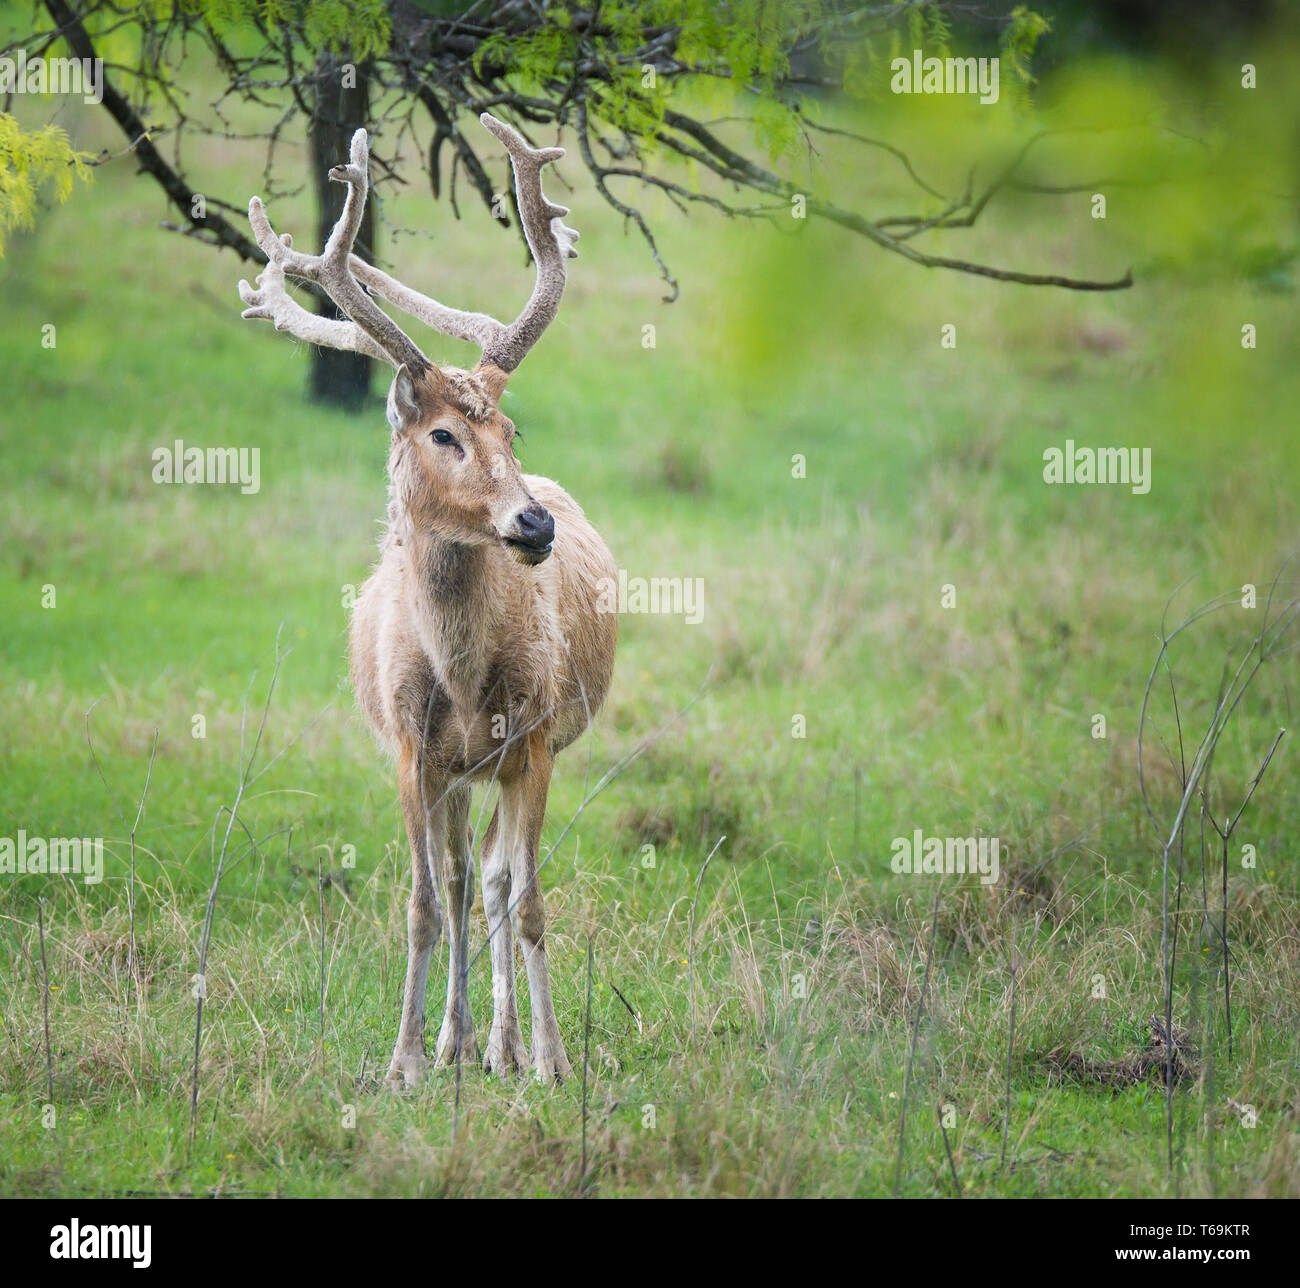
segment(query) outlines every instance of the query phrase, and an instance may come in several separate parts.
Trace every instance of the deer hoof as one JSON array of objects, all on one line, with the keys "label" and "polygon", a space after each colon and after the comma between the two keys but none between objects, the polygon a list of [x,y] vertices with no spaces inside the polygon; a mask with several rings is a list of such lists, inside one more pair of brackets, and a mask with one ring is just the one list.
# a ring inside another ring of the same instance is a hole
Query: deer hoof
[{"label": "deer hoof", "polygon": [[386,1079],[389,1090],[417,1089],[431,1064],[423,1051],[416,1052],[395,1052]]},{"label": "deer hoof", "polygon": [[445,1020],[441,1030],[436,1047],[436,1063],[440,1066],[456,1066],[458,1055],[464,1065],[477,1064],[479,1060],[478,1044],[472,1026],[468,1026],[463,1034],[459,1033],[453,1021]]},{"label": "deer hoof", "polygon": [[485,1071],[490,1074],[496,1073],[503,1077],[514,1074],[521,1074],[526,1071],[528,1062],[521,1036],[517,1030],[508,1037],[501,1031],[494,1027],[489,1036],[484,1063]]},{"label": "deer hoof", "polygon": [[543,1084],[562,1083],[573,1071],[562,1046],[536,1051],[534,1061],[534,1077],[537,1082]]}]

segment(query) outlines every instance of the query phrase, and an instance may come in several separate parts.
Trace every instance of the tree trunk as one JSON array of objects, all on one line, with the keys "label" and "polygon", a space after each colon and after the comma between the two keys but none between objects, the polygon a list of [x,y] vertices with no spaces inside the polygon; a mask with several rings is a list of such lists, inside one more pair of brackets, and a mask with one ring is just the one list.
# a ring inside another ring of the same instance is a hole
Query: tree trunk
[{"label": "tree trunk", "polygon": [[[329,180],[329,169],[346,161],[353,132],[368,123],[369,85],[367,67],[325,53],[317,64],[317,86],[309,128],[311,163],[318,208],[318,245],[323,247],[341,212],[349,186]],[[311,400],[355,411],[368,400],[370,392],[371,360],[364,355],[316,346],[311,362],[309,391]],[[354,249],[359,255],[373,262],[374,238],[373,200],[369,199]],[[330,301],[322,300],[317,303],[317,311],[333,319],[343,316]]]}]

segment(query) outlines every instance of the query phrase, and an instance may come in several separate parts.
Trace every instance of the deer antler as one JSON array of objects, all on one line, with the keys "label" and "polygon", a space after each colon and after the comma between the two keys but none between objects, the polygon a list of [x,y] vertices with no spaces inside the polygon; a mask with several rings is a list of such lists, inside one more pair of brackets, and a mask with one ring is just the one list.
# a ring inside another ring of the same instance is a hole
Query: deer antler
[{"label": "deer antler", "polygon": [[[385,358],[396,367],[404,364],[417,376],[433,366],[425,355],[367,294],[350,272],[349,257],[363,218],[368,191],[368,144],[365,130],[357,130],[351,141],[350,163],[330,169],[329,179],[349,184],[344,208],[321,254],[313,257],[293,250],[291,237],[277,238],[258,196],[250,200],[249,217],[256,239],[268,258],[268,268],[258,278],[260,290],[255,292],[243,279],[238,283],[241,296],[251,307],[242,314],[246,318],[270,318],[278,329],[287,330],[301,338],[339,348],[350,349]],[[316,282],[351,320],[351,325],[315,317],[288,297],[284,282],[285,275]]]},{"label": "deer antler", "polygon": [[505,145],[511,157],[521,222],[537,267],[535,286],[529,301],[515,321],[505,328],[497,343],[484,350],[483,360],[508,372],[514,370],[557,314],[567,279],[567,259],[577,258],[575,243],[580,233],[561,222],[570,209],[548,201],[541,188],[541,170],[546,164],[565,156],[563,147],[532,149],[515,130],[485,112],[479,120]]},{"label": "deer antler", "polygon": [[[507,325],[488,315],[450,308],[410,288],[352,253],[368,193],[368,145],[366,131],[358,130],[352,139],[350,164],[331,169],[329,178],[350,184],[343,211],[321,255],[311,256],[294,251],[289,234],[276,238],[259,197],[250,200],[249,216],[255,235],[269,262],[254,289],[241,279],[238,291],[248,308],[241,315],[247,319],[270,319],[276,328],[313,343],[365,353],[417,374],[433,366],[421,351],[367,294],[365,287],[439,333],[478,344],[482,351],[481,365],[491,365],[508,374],[514,371],[557,314],[567,279],[567,259],[576,257],[577,232],[561,222],[568,209],[548,201],[541,188],[541,168],[564,155],[562,147],[532,148],[515,129],[484,112],[480,122],[506,146],[511,159],[521,223],[536,265],[536,282],[528,303],[515,320]],[[287,294],[285,276],[317,282],[351,321],[336,321],[308,312]]]},{"label": "deer antler", "polygon": [[[333,348],[360,352],[384,362],[392,362],[388,353],[354,322],[329,319],[306,310],[287,293],[284,270],[278,259],[271,259],[257,279],[258,289],[253,289],[244,278],[237,283],[241,298],[249,307],[242,312],[243,319],[269,319],[277,331],[284,331],[310,342]],[[284,233],[279,240],[287,248],[292,248],[292,237]]]}]

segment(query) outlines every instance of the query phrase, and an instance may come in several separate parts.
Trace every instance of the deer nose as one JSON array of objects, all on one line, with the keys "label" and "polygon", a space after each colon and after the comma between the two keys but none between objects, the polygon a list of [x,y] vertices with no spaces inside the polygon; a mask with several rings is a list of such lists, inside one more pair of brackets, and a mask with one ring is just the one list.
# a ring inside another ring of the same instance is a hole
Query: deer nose
[{"label": "deer nose", "polygon": [[534,501],[524,510],[518,513],[515,522],[520,541],[539,549],[549,547],[554,539],[555,527],[553,516],[544,508]]}]

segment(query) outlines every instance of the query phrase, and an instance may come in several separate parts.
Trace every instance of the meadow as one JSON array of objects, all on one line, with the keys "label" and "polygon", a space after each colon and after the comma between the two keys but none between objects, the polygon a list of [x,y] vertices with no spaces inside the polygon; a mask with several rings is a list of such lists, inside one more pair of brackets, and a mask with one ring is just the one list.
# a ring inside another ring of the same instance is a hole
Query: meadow
[{"label": "meadow", "polygon": [[[1226,878],[1233,1049],[1223,1008],[1220,845],[1192,806],[1172,1013],[1187,1035],[1189,1072],[1175,1089],[1172,1170],[1160,1078],[1117,1074],[1139,1062],[1163,1002],[1161,849],[1138,788],[1138,719],[1169,596],[1173,620],[1215,594],[1259,588],[1177,640],[1179,718],[1190,744],[1209,721],[1227,652],[1260,631],[1271,581],[1295,595],[1297,328],[1294,289],[1199,251],[1170,266],[1154,244],[1151,193],[1117,189],[1101,222],[1084,197],[1007,198],[941,248],[1048,269],[1136,272],[1132,291],[1086,295],[920,270],[834,228],[740,222],[648,203],[684,293],[669,306],[642,243],[579,180],[567,198],[583,240],[560,317],[511,386],[524,469],[558,479],[581,503],[630,577],[700,578],[703,615],[624,614],[613,691],[592,732],[559,760],[542,848],[556,1010],[575,1072],[560,1088],[441,1069],[413,1094],[383,1086],[401,1001],[409,866],[392,769],[367,735],[346,682],[347,601],[370,569],[385,503],[382,377],[367,411],[349,416],[305,401],[307,355],[263,324],[241,322],[235,283],[253,268],[161,229],[162,198],[122,159],[9,243],[1,266],[0,835],[104,837],[105,879],[0,875],[0,1186],[6,1194],[924,1196],[1300,1195],[1300,948],[1294,734],[1284,737],[1232,840]],[[463,306],[512,314],[532,283],[518,244],[475,211],[458,224],[415,181],[386,204],[382,254],[413,285]],[[1218,818],[1232,814],[1291,711],[1294,653],[1262,668],[1218,746],[1208,798]],[[1000,882],[894,873],[890,846],[914,834],[1000,838]],[[1042,452],[1067,443],[1150,448],[1151,490],[1045,484]],[[175,442],[260,449],[260,489],[155,484],[152,453]],[[193,1139],[194,983],[225,815],[265,708],[256,773],[212,909]],[[1171,820],[1178,796],[1176,727],[1162,678],[1145,751],[1152,808]],[[260,152],[209,139],[195,153],[225,197],[259,190]],[[272,219],[310,246],[312,214],[304,196],[276,203]],[[88,150],[121,143],[80,108],[67,126]],[[1159,217],[1197,224],[1196,193],[1160,195]],[[491,1003],[485,961],[469,982],[480,1035]],[[431,975],[431,1018],[446,977],[445,939]],[[440,341],[436,357],[464,363],[468,349]]]}]

